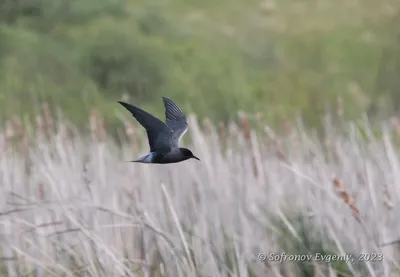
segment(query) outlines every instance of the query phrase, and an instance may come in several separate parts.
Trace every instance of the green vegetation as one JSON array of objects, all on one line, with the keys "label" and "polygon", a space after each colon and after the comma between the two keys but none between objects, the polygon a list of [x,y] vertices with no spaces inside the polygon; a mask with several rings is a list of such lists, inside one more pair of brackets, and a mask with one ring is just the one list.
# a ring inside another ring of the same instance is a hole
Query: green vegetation
[{"label": "green vegetation", "polygon": [[[341,253],[334,245],[334,242],[328,239],[323,240],[321,232],[310,219],[303,215],[295,214],[288,218],[289,222],[287,223],[280,219],[272,218],[273,225],[276,230],[276,235],[280,245],[286,255],[292,255],[300,257],[306,255],[313,258],[309,261],[302,262],[296,261],[291,261],[294,263],[297,276],[301,276],[306,277],[315,275],[315,263],[320,263],[322,268],[321,271],[328,275],[328,269],[329,267],[337,273],[337,276],[343,277],[352,276],[352,274],[344,260],[327,261],[322,259],[326,257],[344,257],[345,254]],[[353,266],[356,267],[358,272],[362,272],[364,270],[353,262]],[[284,262],[281,266],[284,271],[285,269]]]},{"label": "green vegetation", "polygon": [[342,99],[345,118],[357,118],[363,111],[377,117],[394,113],[400,106],[399,75],[400,71],[399,38],[397,11],[399,4],[396,0],[374,1],[370,0],[338,1],[317,0],[297,1],[250,0],[192,1],[172,0],[167,1],[97,0],[0,0],[0,116],[3,120],[16,113],[26,118],[35,114],[43,101],[51,103],[53,107],[61,107],[64,115],[76,123],[86,123],[89,109],[95,108],[105,115],[108,122],[116,118],[117,101],[125,94],[130,96],[129,100],[158,115],[162,113],[160,96],[165,95],[177,100],[185,109],[216,120],[225,120],[237,116],[237,111],[262,112],[266,121],[278,126],[283,118],[292,119],[301,112],[307,124],[318,125],[327,108],[336,111],[338,98]]}]

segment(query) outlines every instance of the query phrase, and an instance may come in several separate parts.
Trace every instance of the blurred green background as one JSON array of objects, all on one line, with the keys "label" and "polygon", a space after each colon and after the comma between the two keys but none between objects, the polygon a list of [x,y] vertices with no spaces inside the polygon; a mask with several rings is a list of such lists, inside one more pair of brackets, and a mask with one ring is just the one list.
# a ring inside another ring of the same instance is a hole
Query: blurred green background
[{"label": "blurred green background", "polygon": [[194,111],[199,117],[208,116],[214,120],[228,120],[236,117],[239,109],[250,113],[261,112],[265,121],[278,127],[283,119],[293,120],[299,113],[310,126],[318,125],[327,110],[337,113],[339,98],[343,104],[343,113],[346,118],[353,119],[366,112],[372,117],[377,118],[396,114],[400,107],[400,0],[394,0],[274,0],[221,0],[217,1],[171,0],[0,0],[0,119],[4,120],[15,114],[29,119],[38,112],[43,102],[47,101],[54,108],[61,107],[65,117],[77,124],[87,124],[90,109],[95,108],[106,117],[108,123],[116,122],[116,111],[126,112],[115,102],[125,95],[130,96],[126,100],[160,116],[163,112],[161,96],[173,98],[186,111]]}]

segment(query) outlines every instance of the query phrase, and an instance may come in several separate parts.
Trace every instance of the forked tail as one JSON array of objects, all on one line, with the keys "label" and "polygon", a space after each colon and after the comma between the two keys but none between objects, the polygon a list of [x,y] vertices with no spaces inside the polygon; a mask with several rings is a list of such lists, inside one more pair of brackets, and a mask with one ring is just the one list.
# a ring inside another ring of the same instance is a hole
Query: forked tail
[{"label": "forked tail", "polygon": [[137,159],[130,161],[130,162],[147,163],[152,163],[153,159],[155,155],[154,151],[149,153]]}]

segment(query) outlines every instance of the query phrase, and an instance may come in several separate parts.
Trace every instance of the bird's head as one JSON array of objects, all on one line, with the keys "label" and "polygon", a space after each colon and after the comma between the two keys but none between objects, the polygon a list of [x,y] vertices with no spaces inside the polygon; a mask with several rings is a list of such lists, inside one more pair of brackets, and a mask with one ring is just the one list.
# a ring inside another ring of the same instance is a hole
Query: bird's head
[{"label": "bird's head", "polygon": [[194,155],[189,149],[185,148],[180,148],[181,153],[185,156],[184,157],[188,159],[193,158],[198,160],[201,161],[198,157],[194,156]]}]

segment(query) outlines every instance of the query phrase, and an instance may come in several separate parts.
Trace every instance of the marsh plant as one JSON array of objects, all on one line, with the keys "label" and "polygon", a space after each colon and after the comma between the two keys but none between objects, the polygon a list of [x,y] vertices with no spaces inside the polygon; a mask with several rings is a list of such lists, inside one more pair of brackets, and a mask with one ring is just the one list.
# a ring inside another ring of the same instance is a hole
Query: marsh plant
[{"label": "marsh plant", "polygon": [[[188,120],[191,127],[183,143],[197,153],[202,162],[189,161],[171,165],[143,165],[125,162],[148,150],[146,138],[140,127],[129,117],[123,118],[125,130],[112,137],[96,112],[91,115],[89,133],[79,131],[65,121],[57,119],[48,112],[37,117],[37,125],[29,127],[11,119],[1,135],[0,176],[1,189],[0,198],[0,276],[85,276],[89,277],[148,276],[152,277],[229,276],[400,276],[399,230],[400,170],[398,144],[399,129],[395,121],[373,126],[366,118],[363,122],[343,124],[341,131],[335,130],[327,120],[324,135],[319,136],[304,130],[300,121],[282,134],[276,134],[256,119],[242,113],[238,123],[216,125],[190,115]],[[318,255],[339,255],[366,253],[382,253],[383,260],[345,261],[259,261],[258,253]]]}]

